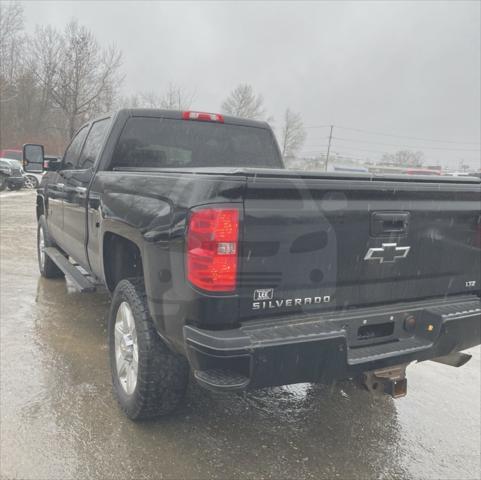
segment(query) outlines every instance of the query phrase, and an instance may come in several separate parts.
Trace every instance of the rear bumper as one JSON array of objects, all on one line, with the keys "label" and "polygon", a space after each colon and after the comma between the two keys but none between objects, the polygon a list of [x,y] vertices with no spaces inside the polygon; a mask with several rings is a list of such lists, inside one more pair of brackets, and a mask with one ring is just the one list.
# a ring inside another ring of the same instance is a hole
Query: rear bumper
[{"label": "rear bumper", "polygon": [[[353,377],[364,372],[406,363],[431,359],[481,344],[481,298],[471,295],[448,301],[444,300],[401,304],[313,316],[281,318],[247,322],[237,329],[214,331],[185,325],[184,334],[188,356],[196,378],[204,386],[219,390],[238,390],[303,382],[326,382]],[[415,329],[407,332],[404,321],[410,316],[416,319]]]}]

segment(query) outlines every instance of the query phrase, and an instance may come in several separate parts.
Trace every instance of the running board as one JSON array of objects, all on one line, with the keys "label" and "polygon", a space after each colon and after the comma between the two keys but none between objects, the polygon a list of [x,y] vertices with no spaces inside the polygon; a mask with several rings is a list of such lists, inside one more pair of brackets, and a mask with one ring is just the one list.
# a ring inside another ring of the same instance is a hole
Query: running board
[{"label": "running board", "polygon": [[65,275],[67,275],[77,289],[83,293],[94,292],[96,288],[95,284],[88,279],[86,275],[82,274],[80,270],[74,265],[55,247],[44,248],[44,252],[57,266]]}]

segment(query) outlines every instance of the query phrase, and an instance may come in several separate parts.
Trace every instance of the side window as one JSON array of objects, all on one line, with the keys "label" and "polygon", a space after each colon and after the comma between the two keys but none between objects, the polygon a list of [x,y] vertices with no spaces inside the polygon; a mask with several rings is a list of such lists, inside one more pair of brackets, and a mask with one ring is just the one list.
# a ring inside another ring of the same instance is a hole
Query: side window
[{"label": "side window", "polygon": [[88,126],[84,126],[77,134],[74,138],[65,152],[62,165],[62,169],[67,170],[77,169],[81,149],[86,136],[88,132]]},{"label": "side window", "polygon": [[87,169],[93,166],[99,153],[108,127],[111,119],[105,119],[95,122],[92,126],[89,133],[80,156],[78,167],[80,169]]}]

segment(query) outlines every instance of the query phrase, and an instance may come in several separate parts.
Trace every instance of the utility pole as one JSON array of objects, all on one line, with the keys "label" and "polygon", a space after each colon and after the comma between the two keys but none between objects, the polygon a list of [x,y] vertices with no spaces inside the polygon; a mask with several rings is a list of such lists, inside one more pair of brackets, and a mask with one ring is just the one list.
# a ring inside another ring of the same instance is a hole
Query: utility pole
[{"label": "utility pole", "polygon": [[327,153],[326,158],[325,167],[325,171],[327,171],[328,164],[330,151],[332,138],[333,129],[333,125],[331,125],[330,128],[330,133],[329,137]]}]

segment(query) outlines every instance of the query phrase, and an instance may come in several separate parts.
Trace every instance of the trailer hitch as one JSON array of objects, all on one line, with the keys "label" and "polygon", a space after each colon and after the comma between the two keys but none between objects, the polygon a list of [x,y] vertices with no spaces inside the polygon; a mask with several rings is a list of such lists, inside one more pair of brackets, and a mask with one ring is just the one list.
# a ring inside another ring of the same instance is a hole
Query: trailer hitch
[{"label": "trailer hitch", "polygon": [[376,395],[380,395],[387,394],[396,399],[407,395],[407,389],[406,368],[408,364],[403,364],[397,366],[389,367],[363,373],[362,382],[368,391]]}]

